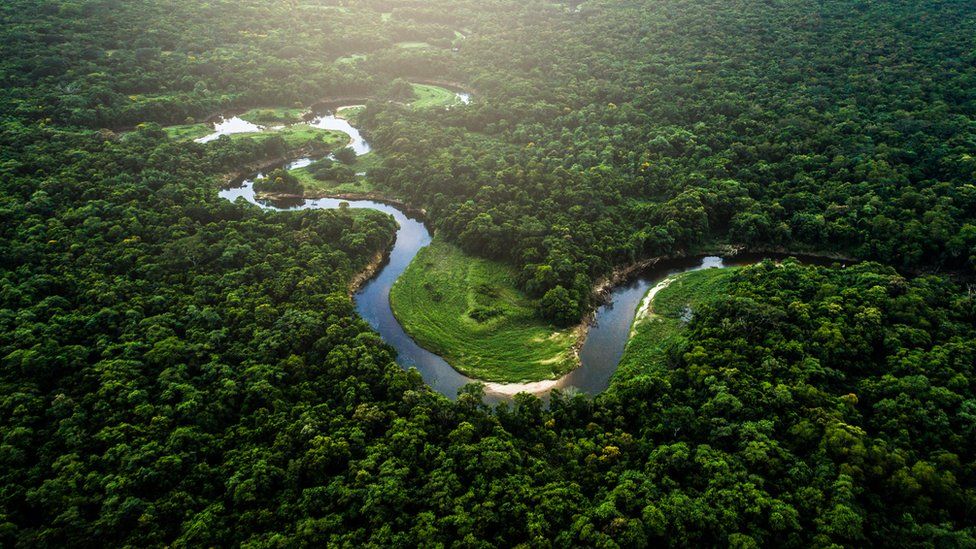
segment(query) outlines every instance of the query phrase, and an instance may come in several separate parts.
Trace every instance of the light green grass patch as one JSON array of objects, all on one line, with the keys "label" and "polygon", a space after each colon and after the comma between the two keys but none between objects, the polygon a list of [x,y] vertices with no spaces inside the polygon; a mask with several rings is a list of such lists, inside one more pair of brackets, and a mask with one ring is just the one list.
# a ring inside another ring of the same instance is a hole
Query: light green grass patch
[{"label": "light green grass patch", "polygon": [[[321,180],[314,178],[307,168],[300,168],[289,171],[291,174],[297,177],[305,189],[306,196],[319,196],[333,194],[363,194],[375,192],[377,189],[371,184],[366,176],[357,176],[347,181]],[[354,173],[366,172],[382,163],[382,158],[375,151],[358,157],[356,162],[350,166]]]},{"label": "light green grass patch", "polygon": [[431,46],[428,42],[414,41],[405,41],[403,42],[399,42],[395,44],[396,47],[405,49],[420,48],[430,48]]},{"label": "light green grass patch", "polygon": [[391,20],[394,13],[390,12],[383,12],[385,13],[381,13],[381,19],[383,22],[387,22]]},{"label": "light green grass patch", "polygon": [[413,83],[412,85],[416,99],[410,104],[414,108],[423,108],[440,107],[453,105],[458,103],[457,93],[442,87],[430,85]]},{"label": "light green grass patch", "polygon": [[352,54],[337,58],[335,62],[341,64],[350,63],[354,63],[360,60],[366,59],[367,55],[365,54]]},{"label": "light green grass patch", "polygon": [[467,255],[454,245],[435,238],[431,245],[421,250],[393,286],[390,299],[394,314],[408,333],[424,347],[440,355],[459,371],[477,379],[500,382],[535,381],[560,377],[578,365],[572,348],[576,338],[572,329],[556,329],[539,318],[532,301],[516,288],[514,269],[504,264]]},{"label": "light green grass patch", "polygon": [[163,129],[171,140],[188,140],[195,139],[206,136],[213,132],[212,128],[207,124],[199,123],[201,124],[188,124],[164,127]]},{"label": "light green grass patch", "polygon": [[324,148],[335,149],[348,145],[350,138],[345,132],[316,128],[302,124],[297,124],[279,129],[255,133],[243,133],[230,135],[230,139],[251,139],[262,141],[280,135],[290,149],[297,149],[314,143]]},{"label": "light green grass patch", "polygon": [[277,107],[272,108],[261,108],[249,110],[238,116],[244,120],[258,125],[267,126],[290,124],[300,122],[304,113],[304,109],[299,108]]},{"label": "light green grass patch", "polygon": [[665,367],[668,351],[679,339],[688,321],[702,304],[719,296],[726,294],[730,278],[739,268],[731,267],[722,269],[714,268],[682,273],[672,277],[669,284],[654,296],[647,314],[635,320],[633,335],[626,347],[613,381],[627,379],[652,369]]},{"label": "light green grass patch", "polygon": [[678,319],[689,310],[693,313],[696,307],[718,295],[727,293],[728,283],[731,275],[737,271],[738,267],[712,268],[683,273],[676,275],[667,287],[656,295],[651,306],[655,315]]}]

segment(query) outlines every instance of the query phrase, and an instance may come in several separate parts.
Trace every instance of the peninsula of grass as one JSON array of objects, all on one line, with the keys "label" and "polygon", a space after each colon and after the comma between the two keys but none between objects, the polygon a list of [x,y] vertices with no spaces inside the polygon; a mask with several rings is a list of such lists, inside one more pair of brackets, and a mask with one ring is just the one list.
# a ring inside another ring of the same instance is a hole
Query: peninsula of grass
[{"label": "peninsula of grass", "polygon": [[301,121],[304,110],[300,108],[274,107],[276,108],[261,108],[249,110],[238,116],[242,119],[251,123],[263,126],[283,125],[296,123]]},{"label": "peninsula of grass", "polygon": [[304,189],[305,195],[310,197],[343,194],[366,194],[375,192],[376,190],[364,174],[382,162],[382,158],[374,152],[371,152],[357,157],[356,162],[349,166],[354,176],[344,180],[321,180],[313,176],[308,167],[294,169],[289,172],[297,178]]},{"label": "peninsula of grass", "polygon": [[424,108],[448,106],[453,105],[459,102],[458,98],[456,93],[452,91],[442,87],[432,85],[412,83],[415,98],[411,103],[412,108]]},{"label": "peninsula of grass", "polygon": [[282,137],[290,150],[312,145],[332,150],[346,146],[350,140],[349,135],[340,131],[317,128],[303,124],[296,124],[277,129],[260,132],[233,134],[228,137],[232,139],[250,139],[261,141],[277,136]]},{"label": "peninsula of grass", "polygon": [[394,314],[407,333],[421,345],[441,356],[456,369],[476,379],[497,382],[523,382],[557,378],[579,365],[572,350],[575,338],[573,329],[557,329],[540,319],[531,300],[515,287],[515,271],[504,264],[467,255],[454,245],[435,238],[431,245],[421,250],[393,286],[390,301]]},{"label": "peninsula of grass", "polygon": [[615,375],[615,379],[626,379],[653,368],[664,367],[669,349],[676,343],[698,307],[710,300],[727,293],[729,280],[740,267],[712,268],[682,273],[669,278],[666,286],[655,295],[646,311],[639,310],[633,326],[633,334],[626,347]]},{"label": "peninsula of grass", "polygon": [[314,177],[307,168],[299,168],[289,172],[297,178],[304,189],[305,195],[310,197],[317,196],[317,197],[339,194],[366,194],[376,191],[365,177],[356,177],[346,180],[321,180]]},{"label": "peninsula of grass", "polygon": [[179,141],[184,140],[190,140],[200,138],[210,134],[214,131],[208,124],[200,123],[164,127],[163,129],[170,139]]}]

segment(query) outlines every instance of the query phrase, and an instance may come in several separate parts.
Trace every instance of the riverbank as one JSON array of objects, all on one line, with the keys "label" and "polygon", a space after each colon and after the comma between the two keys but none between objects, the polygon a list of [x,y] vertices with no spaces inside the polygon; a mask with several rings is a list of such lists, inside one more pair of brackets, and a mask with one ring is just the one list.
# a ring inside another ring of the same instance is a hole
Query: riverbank
[{"label": "riverbank", "polygon": [[618,379],[624,379],[655,368],[665,367],[669,351],[677,342],[698,308],[704,304],[728,292],[729,281],[741,267],[709,268],[668,276],[649,289],[641,301],[630,327],[628,339],[614,375]]},{"label": "riverbank", "polygon": [[385,247],[383,251],[377,251],[365,267],[350,280],[348,287],[348,294],[351,297],[363,287],[368,282],[376,276],[385,264],[389,261],[390,251],[395,240],[395,236]]}]

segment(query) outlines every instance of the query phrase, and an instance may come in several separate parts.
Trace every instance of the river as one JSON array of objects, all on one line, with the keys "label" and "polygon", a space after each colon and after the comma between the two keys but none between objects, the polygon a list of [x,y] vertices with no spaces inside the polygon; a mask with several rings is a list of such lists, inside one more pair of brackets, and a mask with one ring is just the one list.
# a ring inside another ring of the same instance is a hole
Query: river
[{"label": "river", "polygon": [[[281,211],[305,209],[331,209],[345,202],[352,208],[374,209],[392,215],[400,226],[389,259],[376,276],[366,283],[354,296],[357,311],[398,353],[397,361],[404,368],[416,368],[429,386],[450,398],[456,398],[459,387],[477,381],[458,372],[439,356],[423,348],[409,337],[395,318],[390,305],[389,294],[393,284],[405,270],[419,250],[431,243],[431,235],[424,223],[408,215],[394,206],[370,200],[346,200],[327,198],[274,201],[257,200],[253,188],[254,180],[265,175],[258,173],[244,180],[234,187],[221,190],[219,196],[231,201],[242,199],[261,208]],[[596,309],[592,326],[580,351],[580,367],[560,379],[520,384],[485,383],[487,401],[493,402],[507,399],[518,392],[529,392],[544,396],[554,388],[594,395],[607,388],[626,347],[635,313],[648,290],[672,275],[693,270],[751,264],[769,256],[741,255],[733,259],[711,256],[663,261],[641,273],[628,282],[614,287],[606,303]],[[343,119],[327,114],[310,121],[313,125],[346,131],[352,138],[352,146],[359,155],[370,151],[369,146],[356,129]],[[301,158],[285,164],[287,170],[310,165],[314,158]]]}]

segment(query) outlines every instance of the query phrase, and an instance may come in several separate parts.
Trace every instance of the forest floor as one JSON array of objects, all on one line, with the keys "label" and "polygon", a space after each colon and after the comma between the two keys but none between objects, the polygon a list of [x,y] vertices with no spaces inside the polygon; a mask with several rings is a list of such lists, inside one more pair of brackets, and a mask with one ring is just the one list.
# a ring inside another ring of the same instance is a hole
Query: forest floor
[{"label": "forest floor", "polygon": [[573,349],[575,334],[573,329],[557,329],[540,319],[531,300],[516,288],[514,271],[504,264],[467,255],[454,245],[435,238],[431,245],[421,250],[392,288],[390,302],[395,315],[407,333],[425,348],[441,356],[462,373],[481,380],[510,383],[559,378],[579,365]]},{"label": "forest floor", "polygon": [[713,268],[687,272],[670,277],[663,282],[664,287],[659,290],[649,302],[643,301],[634,320],[631,338],[626,347],[615,375],[628,378],[641,372],[665,364],[668,351],[677,341],[698,307],[717,296],[727,293],[729,279],[740,267]]}]

